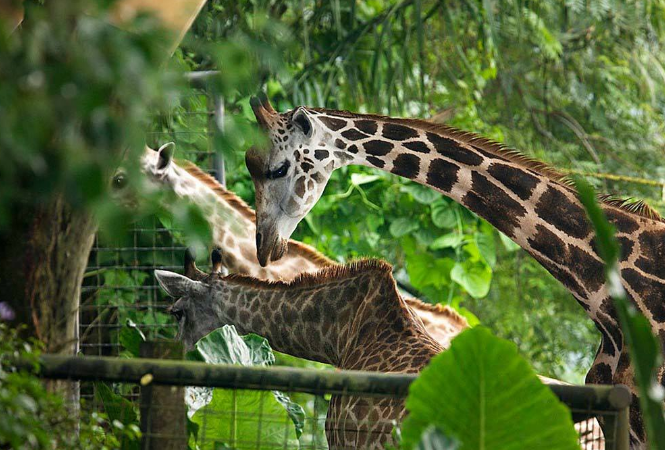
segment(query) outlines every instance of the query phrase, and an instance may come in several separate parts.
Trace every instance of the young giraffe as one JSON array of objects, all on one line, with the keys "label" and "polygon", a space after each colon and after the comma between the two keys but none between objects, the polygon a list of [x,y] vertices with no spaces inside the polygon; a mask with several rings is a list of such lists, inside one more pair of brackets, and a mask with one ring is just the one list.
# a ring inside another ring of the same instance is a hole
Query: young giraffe
[{"label": "young giraffe", "polygon": [[[286,252],[285,240],[320,197],[332,171],[344,165],[357,164],[378,168],[431,187],[458,202],[485,219],[521,246],[568,288],[594,322],[602,336],[600,347],[586,379],[588,383],[627,384],[634,394],[631,412],[631,445],[635,448],[645,444],[645,436],[637,399],[633,373],[616,314],[605,284],[603,263],[595,248],[594,233],[576,193],[554,169],[476,135],[423,121],[302,107],[283,114],[276,113],[265,97],[251,101],[258,123],[268,132],[273,146],[268,150],[250,149],[246,155],[246,162],[256,187],[258,258],[262,265],[280,259]],[[655,334],[665,344],[665,264],[665,224],[656,213],[644,205],[630,208],[619,201],[605,200],[601,206],[616,230],[622,249],[620,264],[622,282],[635,306],[648,318]],[[658,381],[663,384],[663,366],[658,372]]]},{"label": "young giraffe", "polygon": [[[304,272],[312,272],[336,263],[308,245],[292,240],[288,242],[289,252],[281,260],[265,268],[260,265],[256,256],[255,233],[255,213],[244,201],[226,189],[215,179],[195,165],[187,161],[174,161],[173,156],[175,145],[171,143],[161,146],[157,151],[147,147],[141,159],[141,170],[154,184],[171,189],[176,195],[197,205],[204,211],[209,211],[206,215],[213,237],[212,245],[222,249],[220,265],[231,272],[271,281],[290,281]],[[452,338],[468,327],[468,322],[454,310],[447,306],[429,304],[413,298],[405,298],[406,303],[423,322],[429,334],[445,348],[449,347]],[[127,188],[126,173],[121,170],[115,176],[112,185],[118,198],[122,198]]]},{"label": "young giraffe", "polygon": [[[235,325],[240,334],[255,333],[266,338],[275,350],[299,357],[333,365],[342,369],[400,373],[417,373],[443,348],[433,340],[398,293],[390,264],[377,260],[362,260],[351,264],[329,266],[317,272],[302,274],[288,282],[279,281],[273,282],[237,275],[222,276],[216,272],[199,281],[171,272],[156,270],[155,275],[163,289],[171,296],[178,299],[170,310],[179,320],[179,336],[188,347],[223,323]],[[329,449],[378,449],[394,443],[392,437],[393,421],[400,421],[405,413],[403,399],[374,399],[352,396],[332,396],[325,427]]]}]

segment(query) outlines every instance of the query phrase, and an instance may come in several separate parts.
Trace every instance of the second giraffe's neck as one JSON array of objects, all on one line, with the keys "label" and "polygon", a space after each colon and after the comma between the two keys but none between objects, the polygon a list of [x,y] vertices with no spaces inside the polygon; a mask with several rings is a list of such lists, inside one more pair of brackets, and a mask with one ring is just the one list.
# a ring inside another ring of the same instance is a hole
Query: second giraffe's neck
[{"label": "second giraffe's neck", "polygon": [[[314,274],[304,275],[289,283],[273,283],[237,276],[226,277],[213,286],[213,310],[220,322],[235,325],[240,334],[254,333],[266,338],[275,350],[298,357],[342,367],[347,364],[349,351],[367,344],[361,341],[364,335],[375,335],[386,328],[406,330],[413,319],[396,291],[389,266],[379,261],[361,261],[351,266],[328,268]],[[383,319],[377,320],[377,314]]]},{"label": "second giraffe's neck", "polygon": [[178,197],[183,198],[199,206],[204,212],[212,233],[214,245],[222,249],[223,265],[232,273],[237,273],[268,280],[290,280],[303,272],[316,270],[333,262],[306,245],[290,241],[289,251],[283,259],[265,268],[261,267],[256,257],[255,234],[255,212],[241,199],[223,187],[212,177],[193,164],[183,160],[180,164],[173,163],[163,180],[174,192]]}]

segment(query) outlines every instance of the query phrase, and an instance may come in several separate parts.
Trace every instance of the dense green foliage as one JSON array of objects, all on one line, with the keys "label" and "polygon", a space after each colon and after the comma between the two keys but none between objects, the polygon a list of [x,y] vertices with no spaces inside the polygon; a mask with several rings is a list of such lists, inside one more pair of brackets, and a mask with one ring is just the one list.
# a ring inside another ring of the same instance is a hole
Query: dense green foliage
[{"label": "dense green foliage", "polygon": [[15,362],[21,360],[24,364],[37,365],[41,347],[39,343],[33,340],[25,341],[18,336],[18,331],[7,327],[0,323],[0,448],[41,449],[61,449],[102,450],[120,448],[120,442],[135,441],[139,432],[137,426],[125,427],[121,421],[112,420],[104,413],[94,412],[80,421],[70,413],[62,398],[46,391],[41,380],[28,371],[17,369]]},{"label": "dense green foliage", "polygon": [[485,327],[477,326],[464,332],[454,339],[449,350],[436,356],[411,386],[406,404],[409,414],[402,425],[402,448],[411,449],[419,443],[424,431],[432,425],[458,440],[462,449],[520,449],[527,448],[572,449],[579,448],[577,437],[569,412],[546,386],[542,384],[527,361],[518,354],[514,344],[495,337]]},{"label": "dense green foliage", "polygon": [[62,193],[73,207],[90,209],[105,223],[110,222],[116,227],[128,222],[128,212],[116,209],[108,196],[109,178],[123,156],[131,157],[141,151],[146,123],[154,107],[166,108],[178,84],[166,76],[159,66],[164,59],[164,51],[158,44],[164,35],[156,20],[142,16],[130,25],[136,32],[121,31],[110,23],[110,8],[114,2],[72,1],[41,4],[26,0],[26,18],[19,30],[10,35],[5,29],[0,30],[0,143],[3,150],[4,163],[0,171],[3,182],[0,188],[0,226],[5,227],[12,223],[12,213],[17,206],[41,204]]}]

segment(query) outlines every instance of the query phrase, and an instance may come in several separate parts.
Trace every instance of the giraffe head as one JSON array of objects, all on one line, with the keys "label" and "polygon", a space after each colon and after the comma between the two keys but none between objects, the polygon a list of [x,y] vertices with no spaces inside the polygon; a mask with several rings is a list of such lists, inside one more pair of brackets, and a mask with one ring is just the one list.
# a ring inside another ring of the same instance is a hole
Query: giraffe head
[{"label": "giraffe head", "polygon": [[[352,160],[348,152],[340,152],[346,145],[343,141],[335,136],[335,131],[330,127],[323,124],[319,112],[310,108],[300,107],[282,114],[277,113],[272,107],[265,96],[261,98],[252,98],[251,105],[259,124],[269,136],[271,144],[269,149],[254,147],[246,152],[246,163],[255,186],[256,194],[257,226],[257,257],[262,266],[283,256],[287,248],[287,242],[297,225],[313,207],[321,196],[333,170],[339,167],[340,153]],[[329,121],[329,117],[322,118]]]},{"label": "giraffe head", "polygon": [[[163,145],[156,150],[146,146],[143,154],[140,159],[140,168],[143,174],[147,175],[147,182],[143,186],[147,190],[140,191],[145,193],[155,189],[158,183],[163,181],[172,166],[173,156],[175,145],[172,141]],[[120,203],[128,207],[136,207],[138,203],[137,190],[129,188],[135,180],[137,173],[128,170],[127,161],[115,171],[111,180],[110,187],[110,191],[113,198]]]},{"label": "giraffe head", "polygon": [[225,308],[224,296],[230,294],[224,287],[223,277],[228,273],[222,264],[222,256],[220,250],[216,249],[212,251],[212,269],[211,274],[207,274],[196,267],[194,256],[191,249],[187,249],[185,255],[184,270],[185,276],[172,272],[159,270],[155,270],[155,276],[162,288],[172,297],[176,299],[167,311],[178,321],[178,339],[182,340],[187,350],[191,349],[198,340],[215,329],[223,325],[220,321],[220,317],[224,317],[224,312],[219,309]]}]

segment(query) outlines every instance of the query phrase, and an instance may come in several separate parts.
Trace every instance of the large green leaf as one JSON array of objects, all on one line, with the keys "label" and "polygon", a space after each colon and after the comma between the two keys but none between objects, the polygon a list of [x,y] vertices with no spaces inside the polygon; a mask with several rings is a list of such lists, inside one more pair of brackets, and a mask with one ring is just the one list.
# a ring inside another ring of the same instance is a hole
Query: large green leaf
[{"label": "large green leaf", "polygon": [[437,258],[429,253],[413,253],[407,255],[407,271],[412,285],[418,289],[422,289],[427,286],[433,286],[437,288],[441,288],[450,284],[450,273],[455,261],[449,258]]},{"label": "large green leaf", "polygon": [[432,220],[435,225],[440,228],[454,228],[457,224],[457,216],[455,212],[455,208],[454,204],[449,204],[442,200],[440,200],[433,204],[431,210]]},{"label": "large green leaf", "polygon": [[459,284],[472,296],[476,298],[482,298],[488,294],[492,276],[492,270],[487,264],[482,261],[474,261],[470,259],[465,261],[456,263],[450,273],[451,279]]},{"label": "large green leaf", "polygon": [[429,187],[418,184],[413,183],[413,184],[404,185],[399,189],[403,192],[406,192],[413,196],[416,201],[422,204],[429,205],[436,201],[441,195],[441,194],[434,190]]},{"label": "large green leaf", "polygon": [[214,389],[211,402],[199,410],[193,415],[191,420],[199,426],[198,434],[200,450],[217,449],[223,444],[239,450],[253,450],[259,448],[299,448],[298,436],[291,417],[281,403],[277,401],[272,392],[264,391]]},{"label": "large green leaf", "polygon": [[226,325],[213,331],[199,340],[195,345],[195,349],[187,353],[187,359],[202,361],[213,364],[236,364],[246,366],[252,366],[256,365],[263,366],[272,365],[276,359],[267,340],[254,334],[240,336],[233,325]]},{"label": "large green leaf", "polygon": [[[298,448],[298,439],[304,427],[305,415],[303,408],[283,393],[278,391],[267,392],[214,389],[211,394],[209,389],[188,389],[187,398],[192,422],[198,425],[199,446],[203,449],[208,448],[218,448],[221,442],[238,449],[255,448],[259,438],[261,443],[267,447],[281,446],[286,442],[288,448]],[[214,364],[236,364],[246,366],[268,366],[274,363],[275,357],[266,339],[256,335],[239,336],[234,326],[226,325],[213,331],[199,340],[195,345],[195,349],[187,353],[187,358]]]},{"label": "large green leaf", "polygon": [[409,414],[402,427],[402,447],[408,450],[416,447],[425,431],[431,424],[460,441],[461,450],[492,449],[506,450],[529,449],[568,450],[580,449],[569,411],[539,379],[524,358],[519,355],[514,344],[495,337],[485,327],[477,326],[464,332],[454,339],[450,349],[435,357],[411,386],[406,404]]},{"label": "large green leaf", "polygon": [[393,221],[390,226],[390,233],[395,237],[401,237],[410,233],[418,229],[419,225],[417,221],[412,218],[402,217],[404,218],[399,218]]}]

